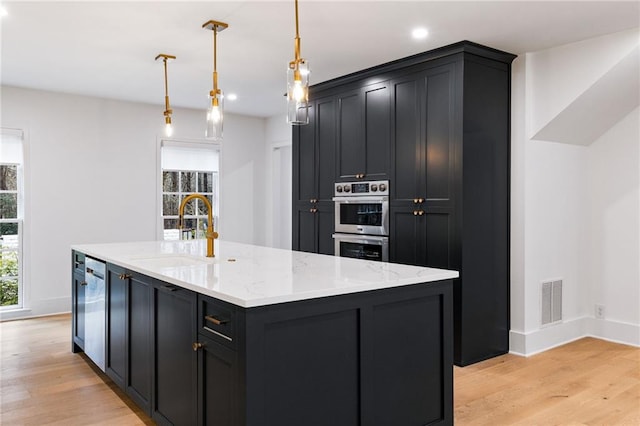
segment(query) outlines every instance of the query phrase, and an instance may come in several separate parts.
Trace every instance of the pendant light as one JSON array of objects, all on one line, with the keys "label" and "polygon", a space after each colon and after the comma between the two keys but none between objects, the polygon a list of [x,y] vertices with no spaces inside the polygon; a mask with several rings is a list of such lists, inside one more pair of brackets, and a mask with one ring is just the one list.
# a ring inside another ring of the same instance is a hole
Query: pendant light
[{"label": "pendant light", "polygon": [[206,139],[218,140],[222,140],[223,130],[223,93],[218,87],[217,62],[217,33],[222,31],[228,27],[226,23],[210,20],[202,25],[202,27],[213,31],[213,88],[209,94],[209,104],[207,112],[207,125],[205,135]]},{"label": "pendant light", "polygon": [[164,68],[164,74],[165,96],[165,109],[164,113],[165,119],[165,134],[167,137],[171,137],[173,133],[172,122],[171,118],[172,110],[170,106],[168,91],[167,65],[167,61],[176,59],[176,57],[171,55],[165,54],[158,54],[155,59],[156,61],[162,57]]},{"label": "pendant light", "polygon": [[296,26],[295,47],[295,57],[293,61],[289,62],[287,74],[287,122],[294,125],[303,125],[308,124],[308,83],[309,69],[308,62],[300,57],[300,44],[298,14],[298,0],[295,0],[295,22]]}]

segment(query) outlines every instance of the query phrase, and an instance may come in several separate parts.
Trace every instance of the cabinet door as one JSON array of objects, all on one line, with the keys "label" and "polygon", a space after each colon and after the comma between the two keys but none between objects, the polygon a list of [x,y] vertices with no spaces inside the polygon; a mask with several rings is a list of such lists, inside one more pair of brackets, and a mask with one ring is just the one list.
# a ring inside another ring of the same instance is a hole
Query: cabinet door
[{"label": "cabinet door", "polygon": [[300,205],[294,205],[293,218],[292,222],[293,226],[292,235],[293,240],[292,245],[293,250],[314,253],[317,251],[316,236],[315,214],[313,212],[313,208],[311,204],[304,204]]},{"label": "cabinet door", "polygon": [[398,263],[421,266],[425,266],[426,262],[427,242],[424,216],[417,216],[413,213],[419,208],[413,204],[394,202],[390,209],[390,247],[389,259],[391,262]]},{"label": "cabinet door", "polygon": [[333,201],[326,201],[317,203],[317,210],[315,215],[317,234],[316,241],[317,239],[317,247],[315,252],[321,254],[334,255],[334,243],[333,236],[335,225],[335,209]]},{"label": "cabinet door", "polygon": [[424,80],[423,73],[408,76],[391,82],[393,112],[391,117],[392,169],[392,184],[390,190],[392,200],[411,200],[418,197],[419,189],[424,187],[425,178],[422,172],[423,168],[425,152],[423,139],[421,135],[421,96],[424,86]]},{"label": "cabinet door", "polygon": [[336,99],[332,97],[319,99],[315,104],[317,112],[316,117],[316,148],[317,156],[315,165],[317,172],[317,194],[314,198],[320,200],[332,200],[334,193],[334,186],[336,170]]},{"label": "cabinet door", "polygon": [[364,177],[371,179],[388,179],[390,163],[389,159],[390,149],[389,145],[390,131],[390,91],[388,83],[384,82],[370,85],[350,91],[338,96],[337,166],[337,180],[351,180]]},{"label": "cabinet door", "polygon": [[309,107],[309,125],[293,126],[292,133],[292,175],[293,205],[302,202],[308,202],[313,199],[317,198],[316,161],[315,126],[315,122],[316,108],[313,102]]},{"label": "cabinet door", "polygon": [[338,105],[337,122],[337,178],[340,180],[353,180],[358,175],[365,172],[365,165],[366,161],[363,128],[363,96],[362,91],[360,88],[340,94],[337,98]]},{"label": "cabinet door", "polygon": [[73,338],[72,351],[77,352],[84,349],[85,323],[85,291],[87,283],[84,278],[84,273],[77,272],[73,273],[72,286],[72,295],[73,299],[72,304],[73,309],[72,318],[72,332]]},{"label": "cabinet door", "polygon": [[106,359],[105,361],[106,373],[121,389],[125,389],[126,380],[127,358],[127,329],[126,324],[127,318],[127,306],[126,302],[127,284],[126,279],[123,279],[124,269],[116,265],[108,264],[106,272],[106,309],[107,313],[106,318]]},{"label": "cabinet door", "polygon": [[230,426],[238,424],[237,365],[237,354],[234,350],[222,345],[199,333],[198,338],[202,348],[198,353],[198,375],[200,379],[199,388],[199,407],[198,412],[200,416],[198,424],[205,425],[219,425]]},{"label": "cabinet door", "polygon": [[365,156],[365,167],[362,172],[367,179],[375,180],[388,179],[390,170],[390,116],[391,112],[390,107],[390,85],[386,82],[368,86],[363,89],[364,115],[364,130],[365,152],[360,154]]},{"label": "cabinet door", "polygon": [[152,282],[151,278],[135,273],[131,273],[128,279],[128,290],[127,341],[128,345],[127,352],[127,366],[126,393],[149,415],[151,411],[151,395],[152,377],[151,372],[152,352],[151,338],[152,334],[151,325],[151,296]]},{"label": "cabinet door", "polygon": [[154,309],[153,316],[155,380],[152,418],[161,423],[180,425],[193,425],[197,423],[197,353],[193,349],[197,333],[197,308],[196,293],[165,283],[156,283],[153,289]]},{"label": "cabinet door", "polygon": [[331,201],[320,201],[310,206],[305,204],[294,206],[293,235],[294,240],[292,246],[294,250],[307,252],[334,255],[334,242],[332,237],[335,225],[334,214],[334,203]]}]

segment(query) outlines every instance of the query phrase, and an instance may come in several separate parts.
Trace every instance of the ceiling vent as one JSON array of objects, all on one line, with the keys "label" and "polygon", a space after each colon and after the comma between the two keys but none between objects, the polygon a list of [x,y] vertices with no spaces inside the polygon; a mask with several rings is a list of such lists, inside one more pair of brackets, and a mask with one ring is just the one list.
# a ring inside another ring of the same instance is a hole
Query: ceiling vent
[{"label": "ceiling vent", "polygon": [[555,280],[553,281],[548,281],[542,282],[541,289],[541,324],[546,325],[556,323],[562,321],[562,280]]}]

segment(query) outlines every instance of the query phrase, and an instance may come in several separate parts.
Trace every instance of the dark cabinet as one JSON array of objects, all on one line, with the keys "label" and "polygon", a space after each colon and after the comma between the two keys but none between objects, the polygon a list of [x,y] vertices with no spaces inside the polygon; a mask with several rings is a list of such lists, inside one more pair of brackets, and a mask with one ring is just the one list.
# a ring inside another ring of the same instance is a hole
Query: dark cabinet
[{"label": "dark cabinet", "polygon": [[84,278],[84,274],[74,273],[72,277],[72,291],[73,305],[74,307],[72,315],[72,333],[73,337],[72,348],[73,352],[77,352],[84,349],[85,323],[85,292],[87,283]]},{"label": "dark cabinet", "polygon": [[106,292],[105,296],[106,302],[106,343],[105,372],[123,391],[126,387],[127,353],[127,280],[124,276],[125,269],[112,264],[107,264],[106,275]]},{"label": "dark cabinet", "polygon": [[71,270],[72,278],[72,352],[76,353],[84,350],[85,322],[85,303],[86,283],[84,275],[85,258],[84,254],[76,251],[72,251],[72,266]]},{"label": "dark cabinet", "polygon": [[148,277],[113,264],[107,264],[107,373],[143,410],[149,411],[155,423],[163,425],[272,426],[347,424],[453,424],[452,331],[452,284],[450,280],[245,308]]},{"label": "dark cabinet", "polygon": [[389,144],[390,130],[390,91],[387,82],[370,85],[347,91],[336,96],[338,109],[337,116],[337,137],[336,180],[343,181],[366,178],[370,180],[387,179],[390,165],[389,160],[390,148]]},{"label": "dark cabinet", "polygon": [[170,284],[158,282],[153,287],[154,310],[153,319],[154,340],[153,361],[155,368],[155,376],[152,418],[162,424],[185,425],[196,425],[198,416],[197,393],[198,372],[197,367],[197,347],[193,347],[197,340],[196,313],[196,293]]},{"label": "dark cabinet", "polygon": [[199,294],[198,299],[198,366],[199,388],[198,401],[199,425],[244,425],[244,412],[240,408],[242,396],[240,392],[242,388],[240,382],[242,378],[240,374],[238,348],[244,346],[244,316],[238,313],[239,309],[235,305]]},{"label": "dark cabinet", "polygon": [[153,284],[152,279],[134,272],[127,272],[123,278],[128,281],[127,298],[127,367],[126,392],[145,412],[150,413],[151,408],[152,366],[151,360],[152,346],[151,320],[152,308],[151,292]]},{"label": "dark cabinet", "polygon": [[294,126],[293,145],[293,216],[292,247],[296,250],[327,254],[333,254],[334,207],[332,199],[334,191],[336,119],[336,100],[332,97],[318,99],[310,105],[310,123],[305,126]]},{"label": "dark cabinet", "polygon": [[449,63],[405,76],[391,81],[393,104],[391,145],[393,158],[390,211],[390,261],[425,266],[457,269],[451,258],[453,231],[452,223],[454,202],[452,191],[454,175],[453,160],[455,130],[454,126],[455,86],[455,64]]},{"label": "dark cabinet", "polygon": [[201,417],[198,424],[207,425],[231,425],[242,424],[238,419],[241,414],[238,410],[239,394],[238,396],[237,352],[201,334],[197,337],[202,347],[199,353],[198,370],[198,376],[200,380],[199,393],[199,401],[200,407],[199,412]]},{"label": "dark cabinet", "polygon": [[[389,179],[390,197],[389,257],[391,262],[452,269],[460,271],[460,278],[454,281],[455,360],[458,365],[465,365],[508,352],[509,343],[509,275],[510,83],[512,54],[465,41],[321,83],[311,88],[312,101],[335,99],[335,157],[332,161],[326,158],[293,156],[293,190],[315,183],[299,171],[312,162],[315,169],[334,171],[336,180],[371,179]],[[328,247],[329,231],[324,231],[318,212],[330,208],[298,204],[294,209],[293,223],[294,249],[319,253],[323,240]],[[293,129],[294,146],[318,149],[318,121],[311,129]],[[308,215],[309,208],[314,210],[315,216]]]},{"label": "dark cabinet", "polygon": [[151,324],[152,303],[151,299],[152,279],[143,275],[133,272],[112,264],[107,264],[106,307],[107,313],[106,322],[106,374],[135,401],[146,413],[151,414],[152,365],[151,360],[152,339]]}]

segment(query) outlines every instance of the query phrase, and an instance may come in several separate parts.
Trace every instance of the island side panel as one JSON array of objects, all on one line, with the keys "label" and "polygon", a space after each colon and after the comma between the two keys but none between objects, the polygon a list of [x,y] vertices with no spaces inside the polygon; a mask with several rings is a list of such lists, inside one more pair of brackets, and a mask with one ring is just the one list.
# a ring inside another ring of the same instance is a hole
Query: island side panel
[{"label": "island side panel", "polygon": [[453,424],[453,376],[452,281],[448,280],[434,283],[425,283],[382,290],[246,309],[246,341],[244,365],[246,381],[246,426],[328,425],[431,424]]}]

